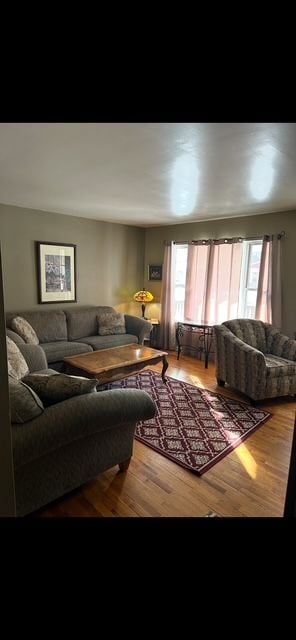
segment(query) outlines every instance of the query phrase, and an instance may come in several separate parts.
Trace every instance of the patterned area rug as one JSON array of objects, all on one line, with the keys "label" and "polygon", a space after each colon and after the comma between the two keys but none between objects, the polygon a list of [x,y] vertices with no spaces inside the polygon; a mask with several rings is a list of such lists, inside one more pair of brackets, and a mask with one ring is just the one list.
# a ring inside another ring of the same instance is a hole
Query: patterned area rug
[{"label": "patterned area rug", "polygon": [[266,422],[272,415],[258,408],[225,397],[221,395],[172,378],[168,376],[166,385],[162,380],[160,374],[147,370],[136,375],[105,385],[103,389],[122,388],[138,388],[144,390],[151,395],[157,406],[157,411],[154,418],[137,424],[135,438],[180,465],[200,475],[204,473],[239,445],[260,426]]}]

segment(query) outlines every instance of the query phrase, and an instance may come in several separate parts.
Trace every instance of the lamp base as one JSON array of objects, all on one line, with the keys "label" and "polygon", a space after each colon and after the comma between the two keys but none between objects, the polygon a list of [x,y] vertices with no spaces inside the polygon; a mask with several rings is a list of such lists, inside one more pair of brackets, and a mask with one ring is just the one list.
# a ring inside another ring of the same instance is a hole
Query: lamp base
[{"label": "lamp base", "polygon": [[145,315],[144,317],[145,311],[145,305],[144,303],[141,305],[142,309],[142,318],[145,319]]}]

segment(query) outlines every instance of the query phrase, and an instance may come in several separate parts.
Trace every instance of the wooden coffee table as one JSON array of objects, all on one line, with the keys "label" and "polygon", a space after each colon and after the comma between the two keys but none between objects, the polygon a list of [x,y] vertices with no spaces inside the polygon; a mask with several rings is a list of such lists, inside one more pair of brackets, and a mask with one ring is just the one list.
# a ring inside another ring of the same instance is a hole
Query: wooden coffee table
[{"label": "wooden coffee table", "polygon": [[163,361],[162,374],[162,380],[166,383],[165,374],[168,367],[167,352],[162,351],[136,344],[129,344],[127,345],[99,350],[92,352],[64,358],[66,373],[74,375],[98,379],[100,385],[126,377],[143,368],[150,364],[155,364],[160,361]]}]

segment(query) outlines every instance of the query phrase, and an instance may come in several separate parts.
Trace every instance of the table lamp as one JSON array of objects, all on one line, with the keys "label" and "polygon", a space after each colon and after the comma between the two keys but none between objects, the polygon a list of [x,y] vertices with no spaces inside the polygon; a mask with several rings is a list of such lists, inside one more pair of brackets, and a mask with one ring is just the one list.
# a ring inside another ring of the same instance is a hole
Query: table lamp
[{"label": "table lamp", "polygon": [[134,300],[142,303],[142,317],[145,318],[145,303],[150,302],[154,299],[154,296],[148,291],[144,288],[143,289],[135,293],[133,297]]}]

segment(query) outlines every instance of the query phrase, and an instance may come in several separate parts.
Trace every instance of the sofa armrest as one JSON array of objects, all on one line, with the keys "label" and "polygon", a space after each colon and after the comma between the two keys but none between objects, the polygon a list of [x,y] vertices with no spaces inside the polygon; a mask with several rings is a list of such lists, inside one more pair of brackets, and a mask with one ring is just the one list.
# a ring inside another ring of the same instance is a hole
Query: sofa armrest
[{"label": "sofa armrest", "polygon": [[153,326],[150,322],[142,318],[136,316],[126,315],[125,313],[125,321],[126,329],[127,333],[135,335],[138,337],[138,344],[144,344],[144,338],[149,335],[152,330]]},{"label": "sofa armrest", "polygon": [[19,346],[19,344],[26,344],[24,340],[17,333],[10,329],[6,328],[6,335],[11,339]]},{"label": "sofa armrest", "polygon": [[109,430],[139,421],[148,419],[154,416],[156,409],[154,402],[148,394],[144,391],[132,389],[115,389],[76,396],[46,408],[41,415],[23,425],[13,425],[12,430],[14,465],[18,467],[69,443],[97,432]]},{"label": "sofa armrest", "polygon": [[24,343],[25,344],[19,344],[17,345],[25,359],[29,368],[29,371],[32,372],[47,369],[48,365],[46,355],[44,351],[41,346]]},{"label": "sofa armrest", "polygon": [[290,360],[296,361],[296,340],[292,339],[285,335],[278,329],[267,324],[267,352],[279,357]]}]

